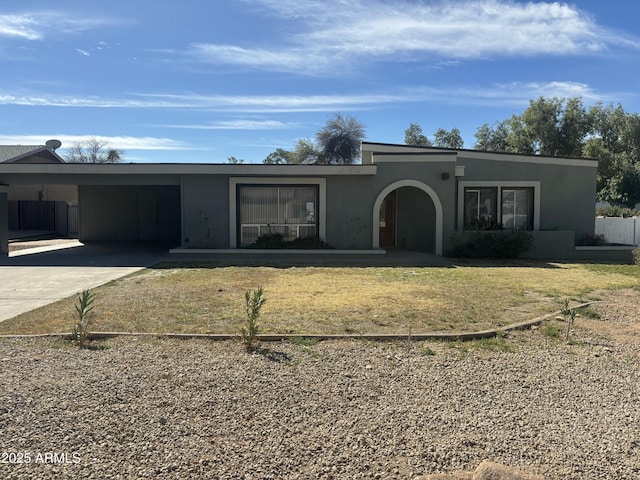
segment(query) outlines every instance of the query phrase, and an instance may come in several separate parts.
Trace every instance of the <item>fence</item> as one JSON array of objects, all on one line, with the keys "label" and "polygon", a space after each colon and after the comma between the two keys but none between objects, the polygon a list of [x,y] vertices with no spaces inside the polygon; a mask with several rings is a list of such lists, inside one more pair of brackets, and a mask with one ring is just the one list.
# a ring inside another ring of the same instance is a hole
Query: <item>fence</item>
[{"label": "fence", "polygon": [[63,201],[38,201],[21,200],[17,201],[8,201],[9,216],[8,221],[9,230],[27,230],[56,232],[60,235],[74,237],[78,235],[79,230],[78,205],[68,205],[68,203]]},{"label": "fence", "polygon": [[606,241],[611,244],[632,245],[638,245],[640,241],[640,217],[634,217],[626,218],[618,217],[596,217],[595,233],[598,235],[603,235]]}]

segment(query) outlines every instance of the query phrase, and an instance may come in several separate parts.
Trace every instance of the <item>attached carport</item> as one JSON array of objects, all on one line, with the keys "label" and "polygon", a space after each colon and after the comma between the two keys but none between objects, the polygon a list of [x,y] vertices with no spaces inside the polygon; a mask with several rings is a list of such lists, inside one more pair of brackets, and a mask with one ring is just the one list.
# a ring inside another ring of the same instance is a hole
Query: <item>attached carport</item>
[{"label": "attached carport", "polygon": [[181,166],[172,164],[68,164],[0,164],[0,254],[8,255],[9,228],[8,199],[9,186],[45,183],[51,185],[78,185],[79,222],[79,240],[85,242],[140,242],[170,246],[180,245],[181,233]]}]

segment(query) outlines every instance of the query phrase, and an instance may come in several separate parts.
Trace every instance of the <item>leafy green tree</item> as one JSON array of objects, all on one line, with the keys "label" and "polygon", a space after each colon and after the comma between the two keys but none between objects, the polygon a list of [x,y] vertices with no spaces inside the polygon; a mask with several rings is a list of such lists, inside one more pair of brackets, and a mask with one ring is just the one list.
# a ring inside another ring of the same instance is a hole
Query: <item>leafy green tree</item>
[{"label": "leafy green tree", "polygon": [[313,164],[320,163],[319,159],[320,159],[322,153],[311,139],[304,138],[298,140],[293,152],[294,162],[292,163],[301,164]]},{"label": "leafy green tree", "polygon": [[405,144],[413,146],[420,146],[427,147],[432,146],[432,144],[428,137],[423,134],[423,131],[420,125],[416,123],[411,123],[405,131]]},{"label": "leafy green tree", "polygon": [[332,117],[328,119],[324,127],[317,132],[316,137],[322,153],[319,163],[329,163],[334,162],[340,164],[352,164],[356,162],[360,153],[360,145],[365,136],[365,125],[353,117],[349,116],[344,116],[340,113],[336,113]]},{"label": "leafy green tree", "polygon": [[240,164],[244,163],[244,161],[243,159],[239,159],[234,156],[231,156],[227,158],[227,163],[232,164]]},{"label": "leafy green tree", "polygon": [[626,113],[621,106],[603,106],[600,102],[586,111],[581,98],[551,99],[541,97],[532,101],[523,113],[500,122],[493,128],[486,124],[479,127],[476,133],[476,149],[483,150],[567,157],[589,157],[598,159],[597,196],[599,200],[622,206],[633,207],[640,199],[640,115]]},{"label": "leafy green tree", "polygon": [[124,151],[117,149],[109,148],[107,141],[93,137],[83,142],[79,142],[75,143],[66,157],[66,161],[72,163],[92,163],[96,164],[113,163],[117,163],[121,161]]},{"label": "leafy green tree", "polygon": [[270,153],[263,161],[264,164],[288,164],[295,163],[295,156],[294,152],[288,151],[278,147],[275,151]]},{"label": "leafy green tree", "polygon": [[503,152],[508,150],[507,138],[509,133],[508,122],[499,122],[495,128],[486,123],[479,127],[476,133],[475,132],[476,143],[474,147],[476,150],[487,151],[494,151]]},{"label": "leafy green tree", "polygon": [[454,128],[450,131],[440,128],[434,133],[434,140],[433,145],[437,147],[446,148],[451,148],[453,149],[462,148],[464,143],[459,130],[460,129]]}]

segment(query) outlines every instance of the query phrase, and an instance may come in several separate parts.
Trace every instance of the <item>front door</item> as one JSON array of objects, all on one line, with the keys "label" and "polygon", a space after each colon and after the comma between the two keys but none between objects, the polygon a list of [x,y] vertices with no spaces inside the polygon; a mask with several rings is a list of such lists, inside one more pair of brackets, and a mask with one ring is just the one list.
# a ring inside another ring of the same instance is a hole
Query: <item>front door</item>
[{"label": "front door", "polygon": [[158,240],[159,233],[158,222],[158,196],[157,192],[151,191],[138,191],[138,240],[147,241],[153,241]]},{"label": "front door", "polygon": [[393,191],[386,196],[382,203],[380,208],[379,231],[379,243],[380,247],[395,247],[396,243],[396,224],[395,220],[396,212],[396,191]]}]

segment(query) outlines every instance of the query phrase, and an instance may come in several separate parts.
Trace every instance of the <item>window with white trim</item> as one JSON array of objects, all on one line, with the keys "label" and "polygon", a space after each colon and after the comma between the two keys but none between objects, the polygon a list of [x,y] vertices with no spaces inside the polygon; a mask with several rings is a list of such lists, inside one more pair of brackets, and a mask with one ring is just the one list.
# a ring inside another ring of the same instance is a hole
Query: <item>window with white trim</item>
[{"label": "window with white trim", "polygon": [[533,188],[501,188],[501,223],[504,229],[513,230],[533,230]]},{"label": "window with white trim", "polygon": [[314,185],[255,185],[238,185],[237,192],[239,244],[245,246],[252,244],[262,235],[274,233],[282,234],[285,240],[289,241],[294,239],[318,235],[318,187]]},{"label": "window with white trim", "polygon": [[464,187],[464,230],[478,230],[491,229],[500,226],[507,230],[534,230],[534,188],[528,187],[495,186],[497,187]]},{"label": "window with white trim", "polygon": [[465,188],[464,197],[464,230],[476,230],[487,229],[496,224],[497,214],[497,188],[477,188],[472,187]]}]

